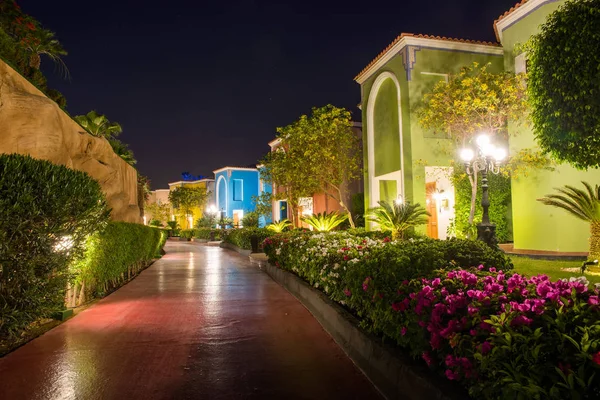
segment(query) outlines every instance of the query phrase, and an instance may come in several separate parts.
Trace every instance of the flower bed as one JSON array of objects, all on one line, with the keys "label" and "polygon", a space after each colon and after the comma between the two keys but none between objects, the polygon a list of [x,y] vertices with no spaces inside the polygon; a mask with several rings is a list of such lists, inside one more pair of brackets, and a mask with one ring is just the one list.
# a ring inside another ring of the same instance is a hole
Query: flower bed
[{"label": "flower bed", "polygon": [[393,340],[414,357],[422,358],[432,369],[466,386],[473,397],[490,399],[503,398],[600,398],[600,317],[598,288],[589,288],[584,280],[550,282],[546,276],[528,278],[508,272],[513,267],[503,254],[492,250],[477,242],[461,240],[438,241],[424,240],[393,242],[353,236],[346,233],[323,234],[291,233],[268,238],[264,247],[271,262],[283,269],[290,270],[327,293],[334,300],[347,306],[361,317],[363,327]]}]

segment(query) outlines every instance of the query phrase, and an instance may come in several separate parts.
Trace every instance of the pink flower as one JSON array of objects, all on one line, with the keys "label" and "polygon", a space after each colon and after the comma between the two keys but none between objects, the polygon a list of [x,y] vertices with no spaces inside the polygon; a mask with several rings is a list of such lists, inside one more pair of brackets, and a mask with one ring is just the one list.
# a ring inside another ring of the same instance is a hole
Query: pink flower
[{"label": "pink flower", "polygon": [[600,351],[599,351],[592,356],[592,360],[595,364],[600,365]]},{"label": "pink flower", "polygon": [[429,352],[423,352],[422,355],[423,360],[427,363],[428,367],[429,365],[430,367],[433,361],[431,356]]},{"label": "pink flower", "polygon": [[588,300],[588,304],[591,305],[595,306],[599,304],[599,296],[595,295],[591,295]]},{"label": "pink flower", "polygon": [[492,348],[492,345],[487,341],[486,341],[481,344],[480,349],[481,353],[485,355],[486,354],[490,352]]},{"label": "pink flower", "polygon": [[471,329],[469,332],[471,336],[476,336],[477,334],[477,330],[475,329]]},{"label": "pink flower", "polygon": [[403,302],[399,302],[397,303],[393,303],[392,306],[391,306],[394,311],[399,312],[405,311],[406,307],[406,306]]},{"label": "pink flower", "polygon": [[458,380],[459,376],[458,374],[453,371],[449,369],[448,368],[445,372],[446,377],[450,380]]},{"label": "pink flower", "polygon": [[436,288],[440,285],[441,281],[441,279],[439,278],[434,278],[436,279],[432,280],[431,285],[432,286],[435,288]]},{"label": "pink flower", "polygon": [[383,240],[383,243],[387,243],[391,241],[389,237],[385,237]]},{"label": "pink flower", "polygon": [[401,335],[404,336],[405,336],[407,332],[407,328],[406,327],[402,327],[401,330]]},{"label": "pink flower", "polygon": [[363,290],[366,292],[368,290],[369,284],[371,280],[371,278],[370,277],[366,277],[362,285]]},{"label": "pink flower", "polygon": [[482,265],[480,265],[476,268],[479,270],[483,270],[484,268],[484,266]]},{"label": "pink flower", "polygon": [[346,287],[343,291],[344,294],[348,297],[350,297],[352,295],[351,291],[347,288]]}]

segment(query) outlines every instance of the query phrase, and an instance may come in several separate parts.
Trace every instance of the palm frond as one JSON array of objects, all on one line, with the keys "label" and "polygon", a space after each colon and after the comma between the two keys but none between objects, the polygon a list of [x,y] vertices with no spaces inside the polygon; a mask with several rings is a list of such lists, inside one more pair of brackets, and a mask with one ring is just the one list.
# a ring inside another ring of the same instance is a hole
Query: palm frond
[{"label": "palm frond", "polygon": [[550,194],[537,200],[544,204],[559,208],[582,220],[589,222],[593,222],[600,221],[600,189],[598,185],[592,187],[588,182],[582,182],[586,190],[580,189],[572,186],[566,185],[562,188],[555,189],[561,194]]},{"label": "palm frond", "polygon": [[401,236],[406,231],[416,226],[426,224],[430,215],[419,203],[412,204],[408,203],[397,203],[391,204],[385,201],[379,201],[379,206],[369,210],[368,215],[368,220],[379,225],[380,229],[400,233]]},{"label": "palm frond", "polygon": [[325,213],[321,213],[307,217],[302,217],[301,220],[309,225],[318,231],[330,231],[342,223],[348,218],[348,214],[341,214],[334,212],[329,214]]},{"label": "palm frond", "polygon": [[266,227],[267,229],[276,233],[280,233],[284,231],[284,230],[292,225],[292,224],[288,219],[284,219],[277,222],[274,222],[270,224]]}]

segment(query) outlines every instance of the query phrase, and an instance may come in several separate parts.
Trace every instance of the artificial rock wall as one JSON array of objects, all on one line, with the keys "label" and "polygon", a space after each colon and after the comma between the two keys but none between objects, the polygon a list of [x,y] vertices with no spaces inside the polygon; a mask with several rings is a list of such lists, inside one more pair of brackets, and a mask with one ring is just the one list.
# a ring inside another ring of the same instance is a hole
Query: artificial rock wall
[{"label": "artificial rock wall", "polygon": [[64,112],[51,100],[7,64],[0,60],[0,153],[16,153],[29,155],[35,158],[47,160],[77,170],[84,171],[99,182],[112,210],[112,220],[141,223],[140,211],[138,206],[137,171],[115,154],[107,140],[90,135]]}]

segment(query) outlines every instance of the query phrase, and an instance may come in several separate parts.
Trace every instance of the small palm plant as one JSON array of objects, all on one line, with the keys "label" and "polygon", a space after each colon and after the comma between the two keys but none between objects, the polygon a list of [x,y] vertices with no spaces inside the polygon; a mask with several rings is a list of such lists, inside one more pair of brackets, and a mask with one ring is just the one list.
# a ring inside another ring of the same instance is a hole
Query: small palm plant
[{"label": "small palm plant", "polygon": [[301,220],[309,225],[318,231],[330,231],[348,219],[348,214],[340,214],[336,212],[333,212],[328,214],[326,213],[312,215],[308,217],[302,217]]},{"label": "small palm plant", "polygon": [[284,231],[284,230],[292,225],[292,224],[288,219],[284,219],[277,222],[272,223],[265,227],[267,228],[267,229],[276,233],[280,233]]},{"label": "small palm plant", "polygon": [[406,232],[416,226],[426,224],[428,220],[429,213],[418,203],[414,204],[406,203],[395,203],[391,204],[385,201],[378,201],[379,207],[372,208],[369,212],[368,220],[379,225],[380,229],[384,231],[392,231],[392,240],[404,239]]},{"label": "small palm plant", "polygon": [[585,186],[585,190],[576,188],[568,185],[555,189],[561,194],[550,194],[538,200],[544,204],[563,209],[572,215],[582,220],[590,223],[589,254],[589,259],[594,260],[600,259],[600,189],[598,185],[593,188],[588,182],[581,182]]}]

